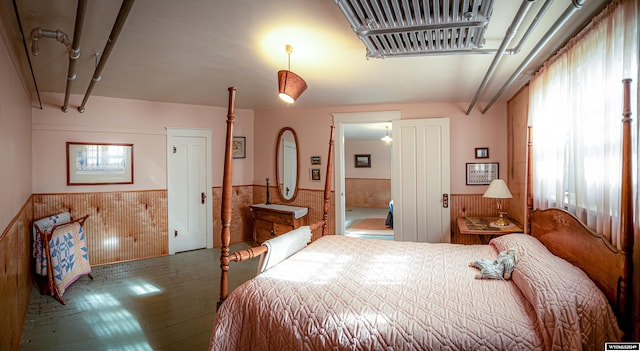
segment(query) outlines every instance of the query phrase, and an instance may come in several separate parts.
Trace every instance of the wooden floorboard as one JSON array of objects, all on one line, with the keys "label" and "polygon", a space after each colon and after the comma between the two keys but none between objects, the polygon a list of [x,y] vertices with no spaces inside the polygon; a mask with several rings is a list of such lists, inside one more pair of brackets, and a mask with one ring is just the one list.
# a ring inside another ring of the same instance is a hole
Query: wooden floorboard
[{"label": "wooden floorboard", "polygon": [[[63,295],[66,306],[49,296],[43,296],[34,288],[32,292],[21,343],[21,350],[88,350],[92,351],[107,350],[206,350],[215,317],[216,304],[219,299],[219,249],[202,249],[164,257],[93,267],[94,281],[84,276],[72,284]],[[256,275],[258,259],[244,262],[232,263],[229,284],[230,290]],[[231,252],[249,247],[245,244],[236,244],[231,247]]]}]

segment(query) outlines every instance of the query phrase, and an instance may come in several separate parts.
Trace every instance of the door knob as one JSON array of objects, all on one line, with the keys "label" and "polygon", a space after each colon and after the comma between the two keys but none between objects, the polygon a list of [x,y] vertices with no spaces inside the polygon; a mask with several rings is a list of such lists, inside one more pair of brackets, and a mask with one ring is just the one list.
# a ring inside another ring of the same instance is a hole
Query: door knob
[{"label": "door knob", "polygon": [[205,202],[206,196],[204,192],[202,192],[201,195],[201,204],[205,204]]}]

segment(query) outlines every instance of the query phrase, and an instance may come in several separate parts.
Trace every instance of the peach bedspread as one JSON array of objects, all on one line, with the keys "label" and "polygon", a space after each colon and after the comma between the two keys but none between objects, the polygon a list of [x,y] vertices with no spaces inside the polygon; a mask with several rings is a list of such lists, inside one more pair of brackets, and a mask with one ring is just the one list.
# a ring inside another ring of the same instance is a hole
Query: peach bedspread
[{"label": "peach bedspread", "polygon": [[[525,234],[511,234],[494,239],[488,245],[422,244],[330,236],[321,238],[291,257],[235,289],[219,309],[212,334],[210,348],[216,350],[464,350],[603,349],[604,342],[618,340],[621,336],[613,314],[604,296],[582,271],[554,256],[537,240]],[[477,258],[495,258],[499,251],[516,246],[522,254],[511,281],[474,279],[477,270],[467,265]]]}]

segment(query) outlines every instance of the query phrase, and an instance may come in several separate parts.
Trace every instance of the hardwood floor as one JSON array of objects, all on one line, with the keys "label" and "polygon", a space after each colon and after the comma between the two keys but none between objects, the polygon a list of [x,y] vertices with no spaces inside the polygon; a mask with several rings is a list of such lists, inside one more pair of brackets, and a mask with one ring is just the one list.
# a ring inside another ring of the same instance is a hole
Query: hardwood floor
[{"label": "hardwood floor", "polygon": [[[25,321],[20,350],[122,350],[206,350],[215,316],[216,304],[219,299],[219,282],[220,276],[219,261],[220,249],[202,249],[164,257],[93,267],[92,271],[93,281],[84,276],[70,286],[63,295],[67,305],[61,304],[51,296],[42,296],[34,286],[32,290],[29,310]],[[256,275],[258,259],[232,264],[229,277],[229,291]],[[249,247],[246,243],[231,246],[231,252]]]},{"label": "hardwood floor", "polygon": [[359,228],[353,227],[358,221],[369,218],[380,218],[385,219],[389,210],[385,208],[364,208],[350,207],[346,209],[345,216],[345,235],[353,237],[370,238],[386,240],[393,240],[393,228],[386,228],[378,230]]}]

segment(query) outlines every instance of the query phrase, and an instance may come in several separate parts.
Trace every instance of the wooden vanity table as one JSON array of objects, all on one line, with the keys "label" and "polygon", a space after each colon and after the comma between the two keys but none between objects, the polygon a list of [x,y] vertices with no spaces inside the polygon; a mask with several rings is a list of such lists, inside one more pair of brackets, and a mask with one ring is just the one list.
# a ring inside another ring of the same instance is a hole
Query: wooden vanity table
[{"label": "wooden vanity table", "polygon": [[278,204],[255,204],[250,206],[250,210],[253,218],[253,239],[256,243],[261,244],[265,241],[304,225],[308,225],[308,209],[305,207],[300,207]]}]

